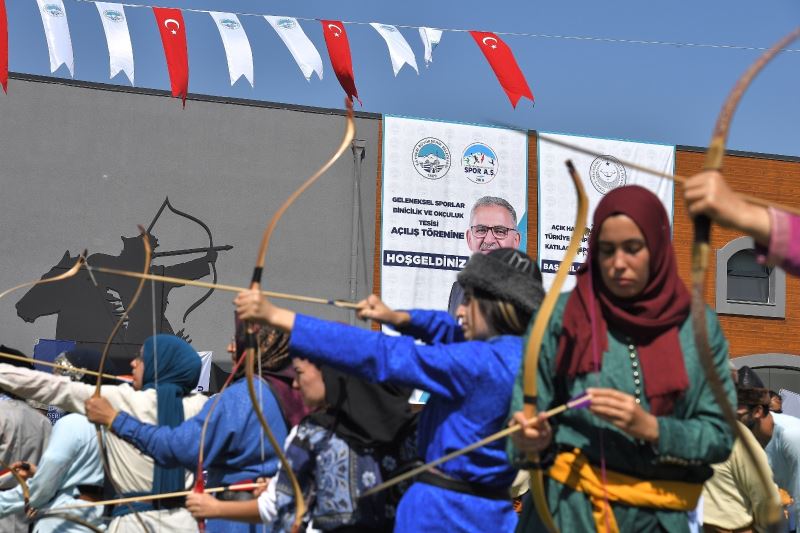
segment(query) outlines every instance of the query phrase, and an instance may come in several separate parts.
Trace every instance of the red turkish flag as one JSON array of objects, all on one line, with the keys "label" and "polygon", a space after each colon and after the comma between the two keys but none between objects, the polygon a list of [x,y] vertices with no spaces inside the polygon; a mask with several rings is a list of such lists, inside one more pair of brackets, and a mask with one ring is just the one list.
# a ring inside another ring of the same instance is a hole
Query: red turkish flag
[{"label": "red turkish flag", "polygon": [[342,22],[333,20],[322,20],[323,33],[334,72],[342,87],[350,100],[354,97],[361,103],[355,86],[352,62],[349,42]]},{"label": "red turkish flag", "polygon": [[489,32],[469,31],[483,53],[497,77],[499,82],[511,101],[513,108],[517,105],[520,98],[524,96],[533,101],[534,97],[515,59],[511,50],[496,34]]},{"label": "red turkish flag", "polygon": [[0,83],[2,86],[5,93],[7,93],[8,69],[8,42],[7,19],[5,4],[4,0],[0,0]]},{"label": "red turkish flag", "polygon": [[189,75],[185,25],[180,9],[164,8],[153,7],[153,12],[157,21],[161,37],[170,78],[173,97],[182,97],[184,107],[188,89],[188,83]]}]

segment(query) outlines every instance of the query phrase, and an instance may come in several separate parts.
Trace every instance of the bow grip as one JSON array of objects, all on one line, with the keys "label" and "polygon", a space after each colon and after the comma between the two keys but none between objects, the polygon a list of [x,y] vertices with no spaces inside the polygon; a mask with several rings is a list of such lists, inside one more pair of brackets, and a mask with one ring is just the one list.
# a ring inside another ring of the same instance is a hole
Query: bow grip
[{"label": "bow grip", "polygon": [[258,266],[254,268],[254,269],[251,281],[252,286],[253,285],[260,285],[262,279],[263,271],[263,267]]}]

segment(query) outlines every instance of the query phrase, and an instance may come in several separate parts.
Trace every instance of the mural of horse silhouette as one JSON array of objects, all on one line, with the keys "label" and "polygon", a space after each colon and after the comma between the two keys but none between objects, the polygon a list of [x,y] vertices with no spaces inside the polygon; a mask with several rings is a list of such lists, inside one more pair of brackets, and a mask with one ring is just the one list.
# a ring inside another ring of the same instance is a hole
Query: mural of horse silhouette
[{"label": "mural of horse silhouette", "polygon": [[[79,347],[101,350],[118,319],[129,305],[140,280],[93,271],[95,285],[88,271],[83,270],[76,275],[58,283],[38,285],[29,290],[16,304],[17,315],[25,321],[32,323],[39,317],[57,314],[55,338],[75,341]],[[156,333],[175,334],[173,327],[165,315],[170,291],[183,285],[179,284],[147,281],[138,300],[114,339],[109,353],[111,358],[128,360],[136,357],[144,340],[154,333],[153,320],[155,310]],[[123,247],[121,255],[93,254],[86,259],[90,267],[103,267],[124,270],[141,271],[144,260],[144,246],[140,237],[122,237]],[[211,264],[216,261],[217,253],[216,249],[209,249],[204,256],[183,263],[167,266],[151,265],[150,273],[195,280],[211,274]],[[70,268],[79,259],[67,251],[58,263],[43,275],[42,279],[53,277]],[[148,234],[153,249],[159,245],[157,239]],[[190,340],[182,328],[177,335]]]}]

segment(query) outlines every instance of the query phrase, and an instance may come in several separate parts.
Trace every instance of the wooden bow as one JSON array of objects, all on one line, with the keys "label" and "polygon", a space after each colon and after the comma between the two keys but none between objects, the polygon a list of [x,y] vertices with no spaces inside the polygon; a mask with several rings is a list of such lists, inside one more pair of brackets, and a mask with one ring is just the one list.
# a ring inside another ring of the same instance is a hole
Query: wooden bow
[{"label": "wooden bow", "polygon": [[[125,310],[118,320],[111,332],[104,346],[97,371],[97,377],[93,397],[98,399],[101,395],[101,387],[105,363],[113,340],[134,306],[138,300],[145,283],[145,279],[141,279],[132,297]],[[95,424],[99,453],[106,477],[110,483],[119,494],[121,492],[112,475],[106,449],[104,445],[102,433],[102,428],[99,424]],[[142,226],[138,226],[141,235],[145,253],[143,272],[148,273],[150,268],[151,256],[151,247],[148,232]],[[139,514],[130,507],[140,525],[146,532],[147,529]]]},{"label": "wooden bow", "polygon": [[[255,331],[252,324],[247,324],[247,330],[245,354],[238,362],[231,375],[232,377],[239,365],[244,362],[246,370],[246,377],[249,395],[253,409],[265,434],[266,435],[291,483],[296,505],[292,532],[296,533],[300,529],[307,507],[301,488],[288,460],[284,455],[282,444],[277,442],[267,422],[261,407],[254,384],[255,361],[258,349]],[[355,126],[353,115],[352,102],[346,99],[347,113],[347,124],[339,147],[325,163],[296,190],[292,193],[271,218],[262,236],[250,285],[251,290],[261,290],[261,281],[270,241],[277,223],[286,211],[306,189],[307,189],[338,160],[351,144],[355,134]],[[198,469],[194,492],[201,492],[204,487],[202,480],[203,457],[205,430],[216,403],[212,405],[205,420],[200,445],[200,453],[198,457]],[[220,397],[231,380],[230,376],[218,394]]]},{"label": "wooden bow", "polygon": [[[251,290],[260,290],[263,271],[270,240],[278,221],[295,200],[337,161],[350,146],[355,134],[355,125],[353,117],[352,101],[346,98],[347,114],[346,128],[339,147],[325,163],[295,191],[290,196],[272,217],[263,235],[252,278]],[[260,406],[256,393],[253,380],[257,345],[255,334],[251,324],[249,324],[247,333],[246,362],[246,374],[249,394],[256,414],[270,442],[278,454],[282,464],[286,470],[292,484],[296,502],[295,517],[291,533],[298,533],[306,510],[306,504],[301,489],[288,461],[282,452],[282,448],[270,430]]]},{"label": "wooden bow", "polygon": [[[760,468],[756,456],[756,451],[743,434],[738,423],[736,414],[726,395],[721,379],[715,367],[709,341],[706,320],[706,306],[704,298],[704,286],[710,248],[710,219],[705,216],[697,216],[694,220],[694,237],[692,253],[692,292],[691,313],[695,342],[707,381],[716,401],[719,405],[724,418],[745,449],[750,460],[758,475],[762,488],[768,494],[774,490],[771,473]],[[732,118],[743,94],[756,76],[780,51],[800,36],[800,26],[763,54],[752,64],[737,82],[725,102],[719,114],[703,167],[707,170],[718,170],[722,168],[726,142]],[[780,517],[780,505],[776,500],[770,503],[769,516],[769,523],[777,523]]]},{"label": "wooden bow", "polygon": [[32,287],[38,285],[55,282],[67,279],[76,275],[85,261],[88,251],[84,250],[74,265],[66,271],[56,276],[48,278],[42,278],[38,280],[23,283],[8,289],[0,293],[0,299],[17,290],[27,287]]},{"label": "wooden bow", "polygon": [[[587,220],[588,208],[588,199],[581,183],[581,178],[569,159],[566,163],[577,195],[577,211],[568,247],[555,278],[538,311],[525,350],[523,362],[524,366],[523,383],[524,405],[523,411],[527,419],[534,419],[537,414],[537,402],[538,387],[537,378],[539,357],[544,336],[562,288],[581,244]],[[559,532],[548,509],[544,487],[543,471],[540,469],[530,470],[530,485],[531,493],[538,515],[551,533]],[[529,455],[528,460],[538,464],[538,455]]]},{"label": "wooden bow", "polygon": [[[84,250],[78,257],[78,259],[71,268],[59,275],[48,278],[42,278],[38,280],[23,283],[8,289],[0,293],[0,299],[17,290],[28,287],[65,280],[74,276],[80,271],[82,265],[85,264],[85,259],[88,254],[88,250]],[[15,478],[20,485],[23,496],[24,508],[26,512],[29,510],[30,494],[29,486],[26,481],[17,471],[13,469],[4,461],[0,458],[0,465],[11,475]],[[43,363],[29,358],[23,358],[10,354],[2,354],[5,358],[14,359],[24,359],[38,363]]]}]

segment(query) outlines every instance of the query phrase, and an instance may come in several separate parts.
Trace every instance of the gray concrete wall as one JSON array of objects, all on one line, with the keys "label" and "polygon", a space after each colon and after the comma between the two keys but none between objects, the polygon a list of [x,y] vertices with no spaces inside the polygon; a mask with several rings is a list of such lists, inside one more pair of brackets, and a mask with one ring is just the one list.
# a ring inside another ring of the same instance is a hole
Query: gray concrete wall
[{"label": "gray concrete wall", "polygon": [[[129,92],[35,80],[14,79],[8,96],[0,96],[0,290],[39,277],[50,269],[68,251],[73,255],[87,247],[91,253],[119,254],[123,246],[119,236],[135,237],[137,224],[148,225],[167,195],[174,207],[199,218],[210,227],[216,245],[234,245],[232,251],[220,252],[217,264],[220,283],[247,285],[262,232],[281,202],[327,159],[341,139],[345,118],[338,113],[190,99],[183,110],[179,101],[160,94]],[[264,286],[273,290],[334,298],[348,298],[351,257],[354,158],[350,150],[282,217],[267,256]],[[233,294],[217,291],[181,324],[183,311],[205,291],[185,286],[171,291],[166,315],[176,330],[184,326],[197,350],[214,350],[217,362],[226,361],[225,347],[233,333]],[[379,119],[373,116],[358,117],[356,138],[366,141],[361,187],[362,229],[359,236],[358,295],[364,297],[372,288]],[[30,352],[36,339],[55,337],[55,315],[38,318],[32,325],[19,318],[14,306],[25,290],[0,299],[0,342]],[[152,230],[159,240],[159,251],[207,246],[207,236],[201,227],[165,211]],[[290,308],[345,322],[349,312],[326,307],[286,303]],[[155,264],[171,264],[165,257]],[[199,255],[176,258],[182,262]]]}]

